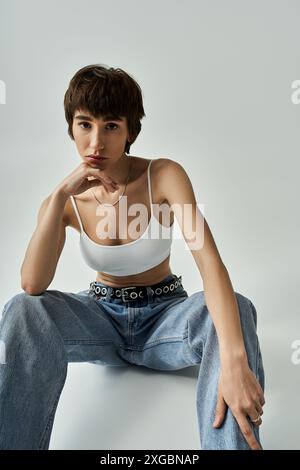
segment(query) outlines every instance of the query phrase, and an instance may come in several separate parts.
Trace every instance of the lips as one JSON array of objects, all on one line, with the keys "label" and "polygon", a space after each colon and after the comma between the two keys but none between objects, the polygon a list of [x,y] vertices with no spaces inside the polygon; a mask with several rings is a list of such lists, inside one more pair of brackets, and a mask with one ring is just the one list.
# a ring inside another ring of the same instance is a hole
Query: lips
[{"label": "lips", "polygon": [[107,158],[101,155],[97,155],[91,154],[92,155],[88,155],[87,157],[96,158],[94,159],[98,159]]},{"label": "lips", "polygon": [[106,159],[107,158],[102,156],[88,155],[86,158],[91,161],[98,161],[98,162],[102,161]]}]

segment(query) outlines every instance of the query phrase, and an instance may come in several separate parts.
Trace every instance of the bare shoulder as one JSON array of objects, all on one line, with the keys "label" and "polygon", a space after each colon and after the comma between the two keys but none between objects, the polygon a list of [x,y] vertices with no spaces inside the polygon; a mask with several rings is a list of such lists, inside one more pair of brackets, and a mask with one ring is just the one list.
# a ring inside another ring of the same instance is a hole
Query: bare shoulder
[{"label": "bare shoulder", "polygon": [[185,172],[185,171],[182,165],[174,160],[170,158],[164,157],[158,157],[160,158],[153,159],[151,166],[151,175],[154,175],[158,181],[160,181],[160,177],[163,177],[165,181],[165,179],[169,180],[169,184],[172,184],[172,181],[170,179],[175,173],[180,174],[181,172]]},{"label": "bare shoulder", "polygon": [[182,173],[186,173],[185,170],[181,164],[175,160],[165,157],[161,157],[156,159],[155,160],[152,164],[152,168],[153,166],[155,170],[155,173],[160,175],[161,176],[170,176],[170,173],[174,175],[175,173],[179,174]]},{"label": "bare shoulder", "polygon": [[[171,202],[170,200],[176,198],[182,190],[188,186],[191,188],[191,183],[188,175],[183,166],[178,162],[169,158],[159,158],[155,163],[154,168],[155,178],[159,183],[160,189],[161,187],[162,194],[166,201]],[[171,199],[171,194],[173,195]]]}]

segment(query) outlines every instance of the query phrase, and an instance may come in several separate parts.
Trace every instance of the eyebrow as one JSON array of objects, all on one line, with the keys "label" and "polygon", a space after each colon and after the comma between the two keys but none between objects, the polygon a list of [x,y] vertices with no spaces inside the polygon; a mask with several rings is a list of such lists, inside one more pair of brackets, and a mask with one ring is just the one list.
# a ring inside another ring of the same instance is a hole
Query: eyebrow
[{"label": "eyebrow", "polygon": [[[75,116],[75,119],[82,119],[88,121],[93,121],[93,118],[89,117],[91,116],[83,115],[79,115]],[[116,121],[120,121],[120,122],[124,120],[125,119],[115,119],[114,116],[104,116],[104,122],[110,121],[112,120]]]}]

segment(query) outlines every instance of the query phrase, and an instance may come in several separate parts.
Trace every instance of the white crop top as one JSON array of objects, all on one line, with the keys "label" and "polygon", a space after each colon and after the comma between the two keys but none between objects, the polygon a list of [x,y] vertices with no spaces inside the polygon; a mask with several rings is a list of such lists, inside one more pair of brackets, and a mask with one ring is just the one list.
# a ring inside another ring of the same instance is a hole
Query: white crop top
[{"label": "white crop top", "polygon": [[75,200],[73,196],[70,197],[81,229],[80,238],[80,248],[83,257],[88,266],[97,271],[117,276],[123,276],[137,274],[155,267],[168,257],[171,251],[172,235],[174,223],[169,227],[162,225],[153,214],[152,203],[150,173],[150,168],[152,160],[151,159],[147,169],[148,181],[148,186],[151,214],[150,222],[142,236],[128,243],[112,246],[99,244],[90,239],[84,231]]}]

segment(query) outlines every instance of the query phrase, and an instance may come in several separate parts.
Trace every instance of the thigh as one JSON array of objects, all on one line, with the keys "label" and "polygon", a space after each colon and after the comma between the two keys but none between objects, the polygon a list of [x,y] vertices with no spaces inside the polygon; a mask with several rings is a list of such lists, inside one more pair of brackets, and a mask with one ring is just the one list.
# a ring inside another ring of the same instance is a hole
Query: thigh
[{"label": "thigh", "polygon": [[174,370],[198,364],[201,362],[203,342],[209,321],[203,291],[199,291],[189,296],[187,294],[179,297],[174,296],[170,298],[167,296],[162,296],[150,305],[143,311],[137,324],[135,333],[136,343],[134,346],[134,352],[132,356],[134,363],[155,369],[166,370]]},{"label": "thigh", "polygon": [[[58,336],[65,348],[69,362],[93,362],[101,364],[118,365],[129,365],[122,357],[123,331],[126,327],[126,315],[121,311],[117,312],[114,310],[115,315],[111,315],[112,307],[108,308],[105,302],[98,301],[86,290],[75,293],[56,290],[47,290],[39,295],[30,295],[25,292],[14,295],[4,306],[0,326],[1,338],[7,346],[12,348],[14,343],[13,339],[21,334],[23,338],[34,342],[34,338],[39,337],[39,345],[43,344],[43,337],[56,339],[58,347]],[[115,305],[114,309],[121,308]]]},{"label": "thigh", "polygon": [[[134,356],[136,363],[147,367],[161,369],[178,369],[201,363],[204,351],[208,343],[217,345],[217,336],[213,321],[205,301],[204,291],[198,291],[189,296],[187,294],[178,298],[174,295],[169,301],[167,296],[162,296],[150,305],[148,310],[141,317],[139,327],[144,336],[137,336],[139,339]],[[253,343],[255,347],[254,355],[255,357],[253,370],[262,369],[260,351],[256,331],[256,311],[251,301],[242,294],[235,292],[244,340],[249,359],[253,355]]]}]

